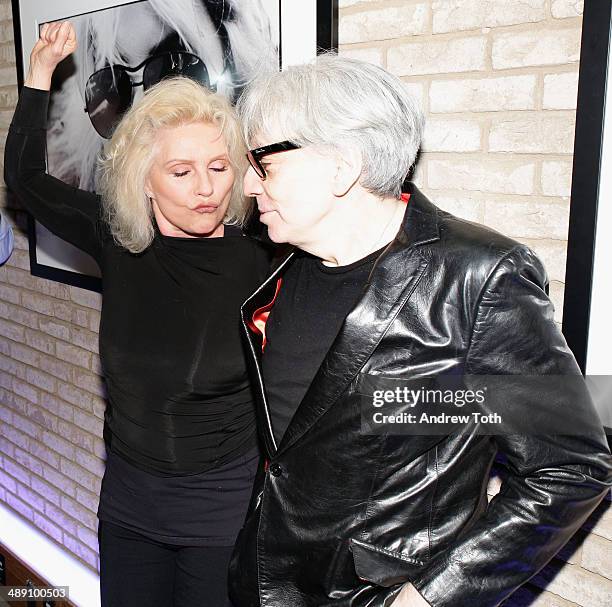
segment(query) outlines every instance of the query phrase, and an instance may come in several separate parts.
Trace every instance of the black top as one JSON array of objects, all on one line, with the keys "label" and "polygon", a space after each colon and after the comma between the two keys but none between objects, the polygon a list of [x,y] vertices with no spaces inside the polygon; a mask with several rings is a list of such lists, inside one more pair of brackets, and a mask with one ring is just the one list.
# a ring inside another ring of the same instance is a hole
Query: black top
[{"label": "black top", "polygon": [[141,254],[132,254],[115,243],[100,215],[100,196],[76,189],[45,173],[45,129],[49,93],[24,86],[6,142],[5,181],[36,219],[61,238],[92,255],[101,267],[103,292],[100,332],[100,355],[109,394],[106,418],[111,450],[141,469],[160,475],[183,475],[201,473],[234,460],[255,447],[254,412],[239,330],[239,305],[264,279],[268,269],[268,256],[261,246],[245,236],[238,229],[226,226],[224,238],[170,238],[157,233],[151,246]]},{"label": "black top", "polygon": [[271,413],[273,431],[277,442],[279,443],[348,313],[353,308],[364,289],[375,261],[385,247],[349,265],[333,267],[325,266],[320,259],[299,252],[284,275],[280,290],[266,323],[266,344],[262,358],[262,367],[265,389]]}]

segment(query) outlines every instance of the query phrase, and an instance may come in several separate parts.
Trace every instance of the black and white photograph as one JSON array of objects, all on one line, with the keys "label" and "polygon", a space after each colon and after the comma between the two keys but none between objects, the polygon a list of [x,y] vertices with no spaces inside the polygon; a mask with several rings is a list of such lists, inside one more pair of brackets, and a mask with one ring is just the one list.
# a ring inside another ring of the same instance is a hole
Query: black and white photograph
[{"label": "black and white photograph", "polygon": [[[45,5],[35,0],[14,0],[16,44],[22,55],[17,60],[22,82],[31,49],[43,24],[69,19],[74,25],[80,45],[75,53],[61,63],[53,79],[48,120],[47,163],[50,174],[78,188],[96,192],[97,159],[114,126],[132,103],[140,98],[145,90],[163,78],[174,75],[188,76],[215,90],[235,102],[243,87],[258,71],[307,60],[323,45],[320,30],[329,27],[323,15],[317,21],[317,2],[313,0],[297,3],[277,0],[142,0],[134,2],[99,0],[62,0]],[[30,226],[31,268],[34,275],[99,291],[99,269],[89,256],[53,235],[33,219]]]}]

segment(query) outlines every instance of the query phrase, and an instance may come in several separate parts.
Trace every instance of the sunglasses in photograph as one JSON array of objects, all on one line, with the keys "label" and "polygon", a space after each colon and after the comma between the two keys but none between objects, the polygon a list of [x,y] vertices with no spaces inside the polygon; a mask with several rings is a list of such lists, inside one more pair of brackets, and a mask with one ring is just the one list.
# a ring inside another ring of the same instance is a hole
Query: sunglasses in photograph
[{"label": "sunglasses in photograph", "polygon": [[[106,66],[90,75],[85,88],[86,110],[94,128],[101,137],[109,139],[122,116],[132,104],[135,88],[142,85],[144,91],[165,78],[179,75],[188,77],[211,89],[208,71],[205,64],[197,55],[182,51],[169,51],[151,57],[134,67],[119,65]],[[134,73],[142,70],[142,79],[137,82]]]}]

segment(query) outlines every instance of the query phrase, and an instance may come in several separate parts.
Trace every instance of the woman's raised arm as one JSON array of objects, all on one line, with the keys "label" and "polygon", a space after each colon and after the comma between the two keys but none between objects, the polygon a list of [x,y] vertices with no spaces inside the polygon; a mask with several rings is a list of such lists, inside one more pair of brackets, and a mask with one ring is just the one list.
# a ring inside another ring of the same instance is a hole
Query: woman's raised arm
[{"label": "woman's raised arm", "polygon": [[5,147],[4,176],[7,185],[36,219],[56,235],[88,253],[100,262],[101,241],[100,198],[96,194],[75,188],[47,174],[46,169],[46,124],[51,78],[56,65],[76,48],[76,38],[72,24],[66,22],[43,25],[40,36],[30,55],[30,67],[9,131]]}]

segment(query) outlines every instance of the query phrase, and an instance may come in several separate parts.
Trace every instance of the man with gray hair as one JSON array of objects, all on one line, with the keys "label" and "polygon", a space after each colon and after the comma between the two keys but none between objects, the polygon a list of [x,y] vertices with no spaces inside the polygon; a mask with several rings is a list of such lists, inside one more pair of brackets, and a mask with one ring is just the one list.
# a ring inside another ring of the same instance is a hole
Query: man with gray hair
[{"label": "man with gray hair", "polygon": [[[477,379],[495,376],[570,376],[583,386],[576,363],[554,321],[544,269],[533,253],[526,247],[480,225],[464,221],[436,208],[412,183],[401,187],[419,149],[424,119],[398,79],[375,65],[326,55],[309,64],[262,76],[255,80],[239,102],[252,164],[244,179],[245,192],[256,198],[261,220],[273,241],[297,247],[243,305],[242,318],[249,345],[265,464],[257,475],[251,506],[230,566],[232,600],[237,607],[275,606],[433,607],[494,607],[542,568],[588,517],[612,484],[612,460],[601,425],[587,396],[548,382],[544,399],[558,411],[567,413],[580,404],[579,420],[592,429],[590,436],[485,431],[477,418],[447,432],[435,432],[430,425],[409,435],[392,422],[378,430],[372,426],[372,394],[400,395],[400,387],[451,378],[476,390],[483,383]],[[518,420],[535,419],[544,395],[515,380],[502,396],[506,407]],[[486,486],[495,455],[503,457],[507,472],[499,494],[487,505]]]}]

